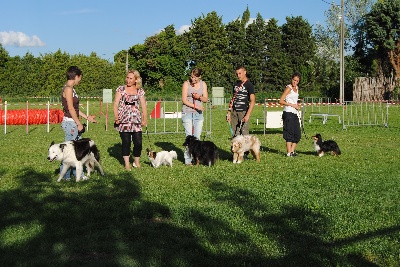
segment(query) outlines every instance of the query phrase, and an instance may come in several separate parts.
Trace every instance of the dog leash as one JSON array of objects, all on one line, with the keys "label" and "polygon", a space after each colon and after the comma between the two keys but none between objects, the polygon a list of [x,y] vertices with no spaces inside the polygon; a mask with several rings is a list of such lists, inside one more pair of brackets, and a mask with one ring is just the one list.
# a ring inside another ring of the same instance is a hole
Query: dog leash
[{"label": "dog leash", "polygon": [[301,125],[301,129],[302,133],[307,140],[308,138],[305,131],[304,124],[304,115],[303,110],[302,108],[301,114],[300,116],[300,111],[297,111],[297,115],[299,119]]},{"label": "dog leash", "polygon": [[78,131],[78,135],[76,136],[75,141],[79,140],[84,132],[85,132],[87,124],[86,126],[86,123],[84,123],[83,125],[82,123],[83,129],[80,131]]},{"label": "dog leash", "polygon": [[[243,135],[242,130],[243,127],[245,123],[246,122],[240,121],[239,132],[238,130],[239,134],[239,135]],[[233,132],[232,127],[230,127],[232,135],[232,138],[235,137],[235,132]]]},{"label": "dog leash", "polygon": [[230,130],[231,135],[231,139],[234,135],[234,132],[230,123],[231,122],[227,122]]}]

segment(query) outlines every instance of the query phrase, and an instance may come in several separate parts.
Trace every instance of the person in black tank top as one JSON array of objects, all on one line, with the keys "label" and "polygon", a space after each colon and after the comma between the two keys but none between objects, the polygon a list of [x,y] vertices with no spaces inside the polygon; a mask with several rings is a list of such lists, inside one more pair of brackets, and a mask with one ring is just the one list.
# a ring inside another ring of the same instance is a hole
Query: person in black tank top
[{"label": "person in black tank top", "polygon": [[245,67],[241,66],[236,69],[236,74],[238,81],[234,85],[233,91],[233,95],[230,102],[228,112],[226,116],[226,121],[230,122],[233,133],[233,137],[239,135],[249,135],[249,123],[250,117],[255,105],[255,101],[254,85],[248,80],[247,73]]},{"label": "person in black tank top", "polygon": [[[79,115],[91,122],[96,123],[95,116],[87,115],[79,110],[79,99],[78,95],[75,90],[74,86],[78,85],[82,78],[82,71],[76,66],[70,66],[66,73],[67,81],[63,87],[61,96],[64,115],[63,120],[61,126],[65,134],[65,141],[71,141],[76,139],[80,130],[82,132],[83,126],[79,119]],[[68,170],[64,176],[65,180],[70,178],[70,170]],[[75,176],[75,169],[73,169],[73,173]],[[62,167],[60,167],[61,172]]]}]

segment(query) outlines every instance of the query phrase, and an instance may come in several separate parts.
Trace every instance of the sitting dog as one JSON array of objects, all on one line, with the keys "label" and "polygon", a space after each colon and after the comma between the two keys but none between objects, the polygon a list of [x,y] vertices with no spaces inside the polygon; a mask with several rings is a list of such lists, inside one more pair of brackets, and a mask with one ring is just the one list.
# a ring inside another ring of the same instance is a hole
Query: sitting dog
[{"label": "sitting dog", "polygon": [[336,142],[332,140],[323,141],[321,135],[317,133],[316,135],[312,136],[312,139],[314,139],[314,147],[319,157],[321,157],[327,152],[331,152],[331,154],[335,156],[337,155],[341,155],[341,152]]},{"label": "sitting dog", "polygon": [[149,149],[146,149],[147,153],[147,155],[151,163],[154,168],[157,168],[162,165],[171,166],[172,168],[172,163],[173,159],[177,159],[177,155],[176,151],[170,150],[172,151],[164,151],[156,152]]},{"label": "sitting dog", "polygon": [[218,149],[216,145],[212,142],[210,141],[202,141],[198,140],[195,136],[191,135],[190,135],[188,136],[187,136],[184,143],[183,144],[188,150],[189,156],[190,154],[193,159],[195,164],[197,165],[202,164],[206,165],[211,166],[215,164],[218,158]]},{"label": "sitting dog", "polygon": [[231,149],[233,153],[233,163],[239,163],[243,162],[244,153],[248,151],[250,151],[250,152],[256,160],[258,163],[260,160],[260,146],[261,144],[259,140],[256,136],[252,135],[238,135],[231,140]]},{"label": "sitting dog", "polygon": [[97,165],[100,171],[101,175],[104,175],[103,169],[99,162],[100,160],[100,154],[98,149],[93,140],[88,138],[84,138],[76,141],[68,141],[61,143],[55,144],[54,141],[51,144],[48,151],[48,159],[51,163],[55,160],[62,161],[63,167],[58,179],[57,182],[60,182],[69,168],[74,166],[76,169],[76,182],[80,181],[82,174],[84,165],[87,169],[87,177],[90,177],[90,172],[94,170],[95,164]]}]

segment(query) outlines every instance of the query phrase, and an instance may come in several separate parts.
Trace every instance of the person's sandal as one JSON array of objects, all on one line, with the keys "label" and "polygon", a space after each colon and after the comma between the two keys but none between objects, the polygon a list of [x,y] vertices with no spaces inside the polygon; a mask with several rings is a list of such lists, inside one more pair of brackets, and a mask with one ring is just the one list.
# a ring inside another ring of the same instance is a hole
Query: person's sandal
[{"label": "person's sandal", "polygon": [[132,163],[132,164],[132,166],[135,168],[141,168],[139,167],[135,164],[135,162]]}]

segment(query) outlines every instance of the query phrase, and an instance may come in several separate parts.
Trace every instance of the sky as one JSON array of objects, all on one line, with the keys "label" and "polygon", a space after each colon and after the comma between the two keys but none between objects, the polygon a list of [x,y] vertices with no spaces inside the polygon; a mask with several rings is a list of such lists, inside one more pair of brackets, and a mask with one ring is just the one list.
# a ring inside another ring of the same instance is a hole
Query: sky
[{"label": "sky", "polygon": [[77,54],[90,55],[93,51],[100,57],[112,61],[115,53],[127,49],[136,44],[142,44],[146,38],[158,33],[168,25],[174,25],[178,35],[190,26],[193,20],[214,11],[222,18],[222,22],[226,24],[242,16],[248,6],[251,18],[255,18],[259,12],[264,19],[275,18],[280,26],[286,22],[286,17],[301,16],[312,25],[325,23],[325,11],[333,4],[340,5],[340,0],[249,0],[245,1],[235,0],[199,0],[195,1],[171,0],[150,0],[134,1],[108,0],[14,0],[12,1],[0,1],[0,42],[10,56],[24,56],[27,52],[36,57],[61,50],[71,55]]}]

